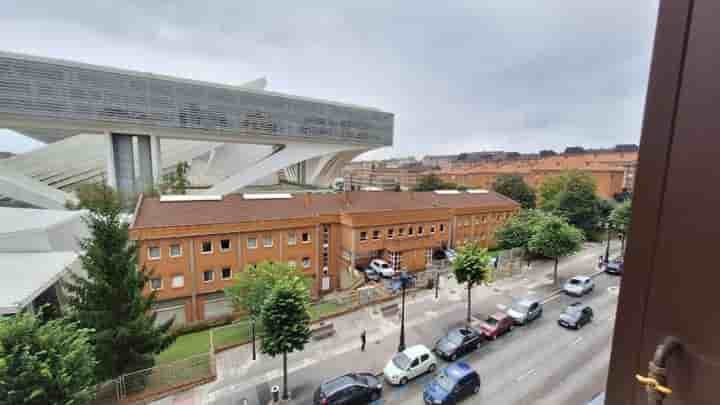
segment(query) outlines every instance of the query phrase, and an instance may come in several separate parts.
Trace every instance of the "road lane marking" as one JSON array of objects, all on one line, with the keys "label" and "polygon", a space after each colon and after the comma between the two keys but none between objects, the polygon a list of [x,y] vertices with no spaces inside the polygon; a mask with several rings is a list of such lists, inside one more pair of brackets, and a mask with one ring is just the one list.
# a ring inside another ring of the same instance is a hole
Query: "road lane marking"
[{"label": "road lane marking", "polygon": [[571,345],[575,345],[581,342],[584,339],[581,337],[579,337],[575,339],[571,344]]},{"label": "road lane marking", "polygon": [[525,373],[516,378],[515,381],[521,381],[526,378],[529,377],[537,372],[537,370],[535,369],[530,369]]}]

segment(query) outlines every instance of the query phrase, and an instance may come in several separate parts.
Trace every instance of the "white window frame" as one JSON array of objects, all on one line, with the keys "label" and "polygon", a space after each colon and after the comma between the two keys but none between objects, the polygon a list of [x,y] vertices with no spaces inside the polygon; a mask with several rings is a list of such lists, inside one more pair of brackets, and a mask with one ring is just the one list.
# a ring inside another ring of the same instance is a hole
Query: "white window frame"
[{"label": "white window frame", "polygon": [[403,227],[399,227],[398,230],[398,238],[406,236],[405,235],[405,228]]},{"label": "white window frame", "polygon": [[432,256],[433,258],[432,248],[427,248],[425,253],[426,259],[426,265],[432,265]]},{"label": "white window frame", "polygon": [[378,230],[373,230],[372,233],[372,239],[375,240],[379,240],[380,238],[380,233],[382,233]]},{"label": "white window frame", "polygon": [[433,224],[431,224],[430,227],[430,234],[435,234],[436,226]]},{"label": "white window frame", "polygon": [[301,261],[302,261],[302,265],[304,269],[312,268],[311,267],[311,261],[310,257],[303,257]]},{"label": "white window frame", "polygon": [[[310,232],[302,232],[301,237],[302,244],[303,243],[309,243],[313,240],[312,239]],[[305,236],[307,235],[307,240],[305,240]]]},{"label": "white window frame", "polygon": [[445,232],[445,225],[446,224],[442,223],[440,224],[439,225],[440,229],[438,230],[442,233],[443,232]]},{"label": "white window frame", "polygon": [[[247,237],[247,242],[246,242],[248,250],[249,249],[257,249],[258,242],[256,236],[254,237]],[[254,245],[252,247],[250,243],[251,239],[252,240],[254,241]]]},{"label": "white window frame", "polygon": [[[206,270],[202,272],[203,276],[203,282],[206,283],[210,283],[214,281],[214,274],[215,274],[214,270]],[[205,274],[208,273],[209,271],[212,276],[210,280],[205,280]]]},{"label": "white window frame", "polygon": [[[223,239],[221,240],[220,241],[220,251],[223,252],[231,251],[232,245],[231,239]],[[227,240],[228,242],[228,248],[223,248],[222,246],[222,242],[224,241]]]},{"label": "white window frame", "polygon": [[[162,249],[158,246],[149,246],[147,249],[147,254],[148,260],[160,260],[162,256]],[[156,256],[152,256],[150,252],[151,252],[151,249],[157,249],[158,253],[158,255]]]},{"label": "white window frame", "polygon": [[407,236],[409,237],[414,235],[414,228],[411,226],[406,229],[408,229]]},{"label": "white window frame", "polygon": [[[272,248],[274,245],[274,240],[272,236],[273,235],[264,235],[262,239],[263,239],[263,247],[266,248]],[[269,237],[269,244],[267,244],[267,242]]]},{"label": "white window frame", "polygon": [[[178,257],[182,257],[182,244],[171,244],[169,247],[169,257],[175,258]],[[172,254],[172,250],[174,246],[177,246],[179,250],[179,254],[178,255],[174,255]]]},{"label": "white window frame", "polygon": [[394,237],[394,228],[389,228],[387,231],[387,239],[393,239]]},{"label": "white window frame", "polygon": [[296,232],[288,232],[288,239],[287,239],[289,247],[297,244],[297,237]]},{"label": "white window frame", "polygon": [[366,241],[368,240],[367,235],[367,231],[360,231],[359,240],[362,241]]},{"label": "white window frame", "polygon": [[288,260],[287,264],[289,265],[287,266],[293,269],[295,269],[297,268],[297,264],[295,260]]},{"label": "white window frame", "polygon": [[417,234],[419,236],[424,234],[424,226],[420,225],[419,224],[417,231],[418,231]]},{"label": "white window frame", "polygon": [[[230,267],[222,267],[220,271],[221,280],[228,280],[232,279],[233,273],[232,268]],[[227,277],[224,277],[223,272],[227,269],[228,269],[230,273],[231,274]]]},{"label": "white window frame", "polygon": [[[204,240],[202,241],[201,242],[201,247],[200,245],[201,254],[212,254],[214,249],[213,246],[212,240]],[[204,251],[204,244],[205,242],[209,242],[210,244],[210,250],[208,251]]]},{"label": "white window frame", "polygon": [[[171,277],[171,288],[183,288],[184,286],[184,275],[182,274],[176,274]],[[181,284],[176,286],[175,284],[175,280],[179,278],[181,280]]]},{"label": "white window frame", "polygon": [[[149,286],[151,291],[158,291],[163,289],[163,278],[161,277],[157,277],[155,278],[151,278],[149,281]],[[153,285],[153,281],[156,280],[160,280],[160,285],[158,288],[154,288]]]}]

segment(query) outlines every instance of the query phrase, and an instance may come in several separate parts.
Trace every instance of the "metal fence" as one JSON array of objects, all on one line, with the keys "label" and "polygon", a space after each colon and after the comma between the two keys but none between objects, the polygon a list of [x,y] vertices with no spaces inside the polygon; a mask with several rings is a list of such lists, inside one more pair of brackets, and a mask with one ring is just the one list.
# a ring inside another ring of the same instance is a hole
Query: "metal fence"
[{"label": "metal fence", "polygon": [[214,354],[211,352],[196,355],[170,363],[126,374],[96,386],[96,397],[92,404],[115,404],[136,398],[141,402],[146,398],[152,397],[186,385],[207,380],[215,374]]}]

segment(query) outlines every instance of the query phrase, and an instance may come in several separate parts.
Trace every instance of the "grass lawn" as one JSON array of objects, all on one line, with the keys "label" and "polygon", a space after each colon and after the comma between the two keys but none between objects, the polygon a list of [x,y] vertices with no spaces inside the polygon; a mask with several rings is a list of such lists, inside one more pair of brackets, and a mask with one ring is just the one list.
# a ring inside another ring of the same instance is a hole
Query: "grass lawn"
[{"label": "grass lawn", "polygon": [[156,356],[156,361],[158,365],[168,363],[195,355],[209,352],[209,331],[207,330],[179,336],[173,344],[160,354]]}]

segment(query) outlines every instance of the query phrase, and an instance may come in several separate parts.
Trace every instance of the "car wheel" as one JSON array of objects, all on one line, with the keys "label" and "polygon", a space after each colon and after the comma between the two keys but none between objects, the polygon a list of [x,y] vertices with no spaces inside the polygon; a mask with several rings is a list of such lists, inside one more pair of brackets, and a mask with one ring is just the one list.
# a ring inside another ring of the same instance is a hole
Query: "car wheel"
[{"label": "car wheel", "polygon": [[409,382],[408,381],[407,377],[403,377],[403,379],[402,377],[399,383],[401,385],[405,385]]},{"label": "car wheel", "polygon": [[436,364],[431,364],[428,369],[428,373],[432,373],[434,372],[436,368]]},{"label": "car wheel", "polygon": [[375,401],[376,401],[380,398],[380,394],[377,392],[375,391],[371,393],[371,395],[370,400],[374,402]]}]

